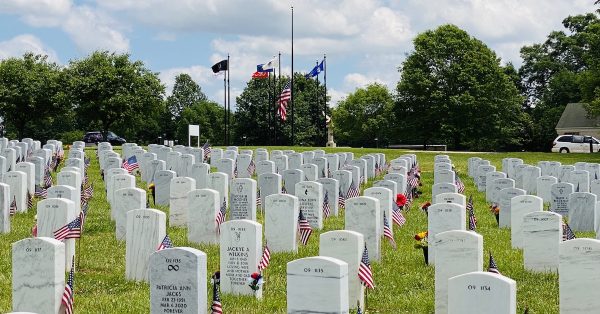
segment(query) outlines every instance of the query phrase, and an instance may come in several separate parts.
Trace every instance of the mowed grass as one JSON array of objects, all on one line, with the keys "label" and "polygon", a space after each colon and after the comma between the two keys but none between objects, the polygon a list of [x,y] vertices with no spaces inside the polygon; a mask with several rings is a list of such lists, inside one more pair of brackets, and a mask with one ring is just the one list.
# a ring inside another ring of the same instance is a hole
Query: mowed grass
[{"label": "mowed grass", "polygon": [[[94,150],[85,150],[93,162],[87,172],[95,187],[95,194],[91,201],[85,232],[78,246],[79,268],[75,277],[75,310],[79,313],[149,313],[149,284],[125,280],[125,242],[116,241],[114,233],[115,224],[110,218],[110,211]],[[433,183],[433,160],[436,153],[426,152],[416,152],[422,171],[422,195],[405,214],[408,222],[401,228],[394,227],[394,236],[399,248],[395,250],[384,240],[381,263],[372,263],[376,289],[368,292],[367,313],[434,313],[434,268],[424,265],[422,250],[414,249],[414,235],[427,229],[427,217],[420,209],[420,204],[431,199],[431,187]],[[492,164],[501,170],[501,159],[507,157],[521,157],[525,163],[534,164],[541,160],[556,160],[566,164],[572,164],[578,161],[600,162],[600,154],[499,153],[448,153],[466,186],[466,196],[472,193],[478,222],[478,232],[484,236],[484,268],[487,268],[487,252],[492,251],[500,271],[517,282],[518,313],[522,313],[527,306],[530,313],[558,313],[558,275],[553,273],[541,274],[524,271],[521,251],[512,249],[510,243],[510,230],[498,228],[494,217],[490,212],[483,193],[477,191],[467,173],[467,158],[477,156],[490,160]],[[337,217],[331,217],[325,221],[323,230],[314,232],[307,247],[300,247],[297,254],[272,253],[271,263],[265,274],[266,281],[262,300],[224,294],[222,300],[224,313],[286,313],[286,263],[295,259],[318,255],[319,233],[344,228],[344,211]],[[24,214],[19,214],[11,218],[12,232],[0,236],[0,312],[11,312],[11,243],[29,237],[34,223],[35,208]],[[186,228],[168,228],[168,233],[176,246],[194,247],[205,252],[208,257],[208,276],[219,269],[219,248],[215,245],[198,245],[187,242]],[[337,148],[324,150],[328,152],[349,151],[354,152],[356,158],[368,153],[384,152],[388,161],[407,152],[402,150]],[[269,149],[292,149],[299,151],[313,149],[301,147],[279,147]],[[594,233],[577,233],[577,237],[593,237]],[[168,207],[157,207],[168,214]],[[146,187],[138,178],[138,187]],[[207,295],[207,305],[211,303],[211,295]],[[259,222],[263,223],[263,216],[259,213]],[[363,189],[372,185],[372,180]]]}]

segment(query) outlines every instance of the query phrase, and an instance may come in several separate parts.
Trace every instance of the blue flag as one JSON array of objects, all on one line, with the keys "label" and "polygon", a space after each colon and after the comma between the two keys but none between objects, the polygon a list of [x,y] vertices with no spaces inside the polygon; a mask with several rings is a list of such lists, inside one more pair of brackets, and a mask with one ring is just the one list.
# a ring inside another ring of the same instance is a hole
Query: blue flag
[{"label": "blue flag", "polygon": [[257,66],[257,72],[261,73],[266,72],[273,72],[274,70],[273,68],[267,69],[263,69],[264,64],[260,64],[258,65]]},{"label": "blue flag", "polygon": [[314,67],[306,76],[306,78],[311,78],[317,76],[323,71],[324,71],[324,60],[322,60],[319,64]]}]

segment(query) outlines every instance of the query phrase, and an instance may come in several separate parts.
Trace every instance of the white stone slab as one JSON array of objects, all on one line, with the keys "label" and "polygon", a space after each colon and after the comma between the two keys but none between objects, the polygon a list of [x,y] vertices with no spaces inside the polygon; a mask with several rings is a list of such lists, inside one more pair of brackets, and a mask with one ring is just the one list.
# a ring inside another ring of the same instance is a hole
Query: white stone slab
[{"label": "white stone slab", "polygon": [[428,248],[428,257],[430,265],[436,265],[436,235],[442,232],[454,230],[465,230],[466,226],[466,214],[464,206],[452,203],[438,203],[430,206],[428,210],[428,236],[430,244]]},{"label": "white stone slab", "polygon": [[183,227],[187,226],[188,220],[188,193],[191,191],[196,189],[196,183],[194,179],[186,177],[176,177],[171,180],[170,187],[169,217],[169,227]]},{"label": "white stone slab", "polygon": [[562,216],[552,212],[542,211],[529,213],[523,216],[524,219],[522,228],[523,236],[523,256],[525,269],[532,271],[543,272],[550,271],[555,272],[558,268],[558,256],[559,244],[562,240],[563,233],[562,228]]},{"label": "white stone slab", "polygon": [[297,228],[299,212],[299,201],[297,197],[289,194],[274,194],[267,197],[265,202],[265,240],[271,252],[271,253],[280,252],[297,252]]},{"label": "white stone slab", "polygon": [[448,300],[448,313],[477,314],[516,314],[516,295],[517,285],[515,281],[504,276],[488,272],[473,272],[450,278],[448,282],[449,289]]},{"label": "white stone slab", "polygon": [[596,313],[600,305],[600,262],[600,240],[583,238],[566,241],[559,244],[559,306],[561,314]]},{"label": "white stone slab", "polygon": [[127,221],[126,244],[125,278],[129,280],[140,281],[148,281],[148,274],[149,258],[151,254],[155,252],[165,237],[166,233],[166,213],[155,209],[138,209],[136,210],[131,210],[127,212]]},{"label": "white stone slab", "polygon": [[526,214],[543,210],[543,200],[537,196],[529,195],[519,195],[521,196],[516,196],[511,199],[511,244],[513,248],[523,248],[523,218]]}]

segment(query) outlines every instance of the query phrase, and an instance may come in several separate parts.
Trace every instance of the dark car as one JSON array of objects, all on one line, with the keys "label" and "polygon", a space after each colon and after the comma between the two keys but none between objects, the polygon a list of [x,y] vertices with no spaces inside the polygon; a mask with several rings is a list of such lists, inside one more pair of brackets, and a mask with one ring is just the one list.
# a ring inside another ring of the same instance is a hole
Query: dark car
[{"label": "dark car", "polygon": [[[95,132],[89,132],[84,135],[83,140],[85,143],[96,144],[105,141],[101,132],[97,131],[93,131]],[[110,131],[108,132],[107,141],[112,145],[113,145],[117,146],[126,143],[126,140],[120,137],[114,133]]]}]

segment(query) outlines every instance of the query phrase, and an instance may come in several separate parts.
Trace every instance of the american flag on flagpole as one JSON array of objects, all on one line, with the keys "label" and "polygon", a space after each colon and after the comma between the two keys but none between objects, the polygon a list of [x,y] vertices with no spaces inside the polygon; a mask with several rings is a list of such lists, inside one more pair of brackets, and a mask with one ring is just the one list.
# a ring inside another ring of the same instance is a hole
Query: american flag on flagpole
[{"label": "american flag on flagpole", "polygon": [[226,198],[224,198],[219,211],[217,214],[215,221],[216,225],[217,234],[220,234],[220,226],[226,219]]},{"label": "american flag on flagpole", "polygon": [[394,223],[399,227],[403,226],[406,222],[406,220],[402,213],[401,213],[400,209],[396,203],[394,202],[392,202],[392,217],[393,223]]},{"label": "american flag on flagpole", "polygon": [[44,188],[40,186],[35,186],[35,191],[34,195],[37,197],[45,199],[46,197],[47,199],[47,189]]},{"label": "american flag on flagpole", "polygon": [[206,161],[210,159],[211,149],[211,147],[208,141],[208,139],[204,145],[203,144],[202,150],[203,148],[204,161]]},{"label": "american flag on flagpole", "polygon": [[331,213],[330,211],[329,200],[328,191],[326,191],[324,197],[322,206],[324,218],[328,218],[329,217]]},{"label": "american flag on flagpole", "polygon": [[469,218],[469,230],[474,231],[476,231],[476,227],[477,221],[474,211],[474,208],[472,196],[471,194],[467,203],[466,208],[468,212]]},{"label": "american flag on flagpole", "polygon": [[221,314],[223,313],[219,290],[219,287],[216,281],[213,284],[213,296],[211,308],[211,314]]},{"label": "american flag on flagpole", "polygon": [[173,244],[169,236],[167,235],[166,234],[163,240],[162,240],[157,249],[157,251],[164,250],[162,249],[172,248],[173,246]]},{"label": "american flag on flagpole", "polygon": [[68,239],[75,239],[81,237],[81,230],[82,224],[81,217],[79,216],[72,221],[60,228],[54,231],[53,234],[55,239],[60,241]]},{"label": "american flag on flagpole", "polygon": [[455,175],[455,184],[457,187],[458,193],[464,193],[465,189],[465,185],[464,184],[460,178],[457,172]]},{"label": "american flag on flagpole", "polygon": [[128,171],[129,174],[131,174],[134,170],[139,169],[139,165],[137,161],[137,159],[135,155],[133,155],[123,163],[122,168]]},{"label": "american flag on flagpole", "polygon": [[390,227],[389,222],[387,218],[385,212],[383,215],[384,222],[383,226],[384,232],[384,237],[388,239],[393,248],[396,249],[397,247],[396,243],[393,236],[392,231]]},{"label": "american flag on flagpole", "polygon": [[61,302],[63,306],[64,304],[65,310],[65,314],[72,314],[73,312],[74,300],[74,271],[75,267],[74,262],[74,258],[72,261],[72,265],[67,282],[66,283],[64,291],[62,297]]},{"label": "american flag on flagpole", "polygon": [[488,272],[491,272],[496,274],[500,274],[498,267],[493,257],[491,251],[489,254],[489,261]]},{"label": "american flag on flagpole", "polygon": [[562,223],[563,229],[563,241],[572,240],[572,239],[576,239],[576,236],[568,224],[569,223],[567,223],[563,221]]},{"label": "american flag on flagpole", "polygon": [[263,250],[263,253],[260,261],[258,267],[259,272],[267,268],[270,262],[270,251],[266,243]]},{"label": "american flag on flagpole", "polygon": [[283,122],[287,120],[287,104],[288,102],[291,98],[291,81],[288,81],[288,82],[284,87],[278,99],[278,111],[280,118]]},{"label": "american flag on flagpole", "polygon": [[370,264],[368,252],[367,247],[365,242],[365,244],[358,272],[358,276],[363,285],[369,288],[374,289],[374,280],[372,270]]},{"label": "american flag on flagpole", "polygon": [[298,223],[300,238],[300,240],[303,245],[307,245],[309,239],[311,234],[312,234],[312,229],[308,221],[304,216],[302,212],[302,210],[299,211]]},{"label": "american flag on flagpole", "polygon": [[360,196],[359,190],[358,189],[354,183],[355,182],[352,182],[349,188],[347,194],[347,199]]},{"label": "american flag on flagpole", "polygon": [[10,215],[15,215],[17,211],[16,196],[13,196],[13,200],[10,205],[9,210]]},{"label": "american flag on flagpole", "polygon": [[251,158],[251,160],[247,169],[248,172],[250,176],[254,175],[256,168],[256,166],[253,160]]},{"label": "american flag on flagpole", "polygon": [[345,198],[342,192],[341,187],[338,194],[338,207],[340,208],[344,208],[345,206]]}]

